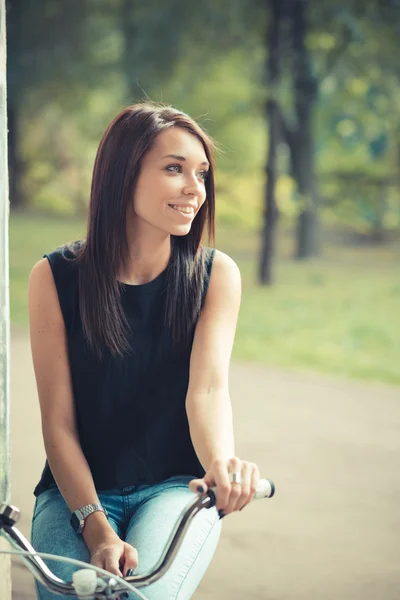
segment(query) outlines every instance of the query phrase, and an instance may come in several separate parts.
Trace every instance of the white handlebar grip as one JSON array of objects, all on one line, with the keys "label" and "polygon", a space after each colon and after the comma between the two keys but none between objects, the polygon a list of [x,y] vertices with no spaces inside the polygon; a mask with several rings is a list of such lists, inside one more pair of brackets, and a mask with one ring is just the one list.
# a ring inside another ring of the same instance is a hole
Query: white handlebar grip
[{"label": "white handlebar grip", "polygon": [[[275,491],[275,486],[272,480],[264,479],[260,479],[257,486],[257,490],[254,496],[253,500],[265,498],[270,498],[274,495]],[[212,494],[214,503],[215,503],[215,496],[217,488],[215,487],[208,490],[214,494]]]},{"label": "white handlebar grip", "polygon": [[260,479],[257,488],[256,495],[255,493],[254,499],[270,498],[274,495],[275,491],[275,487],[274,483],[270,480],[266,479]]},{"label": "white handlebar grip", "polygon": [[97,585],[97,574],[95,570],[91,569],[80,569],[72,574],[72,582],[77,596],[80,597],[86,596],[90,594],[95,594]]}]

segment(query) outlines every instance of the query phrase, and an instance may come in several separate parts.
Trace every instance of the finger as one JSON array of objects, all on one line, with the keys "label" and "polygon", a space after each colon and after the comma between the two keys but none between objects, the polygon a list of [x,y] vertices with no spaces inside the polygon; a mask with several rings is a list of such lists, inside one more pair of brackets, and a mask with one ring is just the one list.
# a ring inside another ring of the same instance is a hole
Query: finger
[{"label": "finger", "polygon": [[129,569],[135,570],[138,566],[138,552],[134,547],[127,543],[125,543],[124,548],[124,563],[123,568],[124,576],[127,576]]},{"label": "finger", "polygon": [[[230,480],[231,491],[230,489],[229,500],[224,510],[225,514],[229,514],[235,510],[236,510],[236,505],[240,503],[240,499],[242,494],[242,483],[232,482]],[[228,464],[229,478],[231,474],[236,473],[240,473],[242,482],[243,477],[243,473],[242,466],[243,462],[238,457],[234,457],[229,460]]]},{"label": "finger", "polygon": [[[105,558],[103,558],[99,555],[91,559],[90,564],[93,564],[92,565],[108,571],[109,572],[117,575],[122,576],[122,572],[117,568],[113,567],[112,563]],[[110,564],[110,566],[107,565]]]},{"label": "finger", "polygon": [[104,558],[104,562],[105,564],[104,568],[111,573],[122,577],[122,572],[120,568],[119,567],[119,556],[118,552],[113,551],[106,554]]},{"label": "finger", "polygon": [[[220,459],[214,462],[214,468],[213,473],[215,481],[216,491],[216,508],[218,511],[223,509],[228,505],[231,488],[227,466],[226,460]],[[206,480],[207,485],[214,487],[214,484]]]},{"label": "finger", "polygon": [[241,492],[240,493],[237,498],[236,503],[232,510],[237,511],[250,501],[252,496],[251,493],[252,484],[253,464],[246,461],[242,461],[241,470],[241,479],[240,490],[238,485],[232,484],[237,490],[237,493]]},{"label": "finger", "polygon": [[90,564],[96,567],[102,568],[103,564],[101,560],[100,560],[95,556],[93,556],[90,561]]},{"label": "finger", "polygon": [[258,467],[253,463],[249,463],[251,467],[250,486],[250,491],[247,498],[239,509],[240,511],[251,502],[254,498],[260,479],[260,475]]},{"label": "finger", "polygon": [[251,495],[249,501],[250,502],[254,498],[260,479],[260,474],[258,466],[254,463],[253,468],[251,480],[251,491],[250,489]]},{"label": "finger", "polygon": [[194,479],[189,482],[189,487],[192,492],[199,494],[203,494],[207,492],[208,488],[208,487],[204,479]]}]

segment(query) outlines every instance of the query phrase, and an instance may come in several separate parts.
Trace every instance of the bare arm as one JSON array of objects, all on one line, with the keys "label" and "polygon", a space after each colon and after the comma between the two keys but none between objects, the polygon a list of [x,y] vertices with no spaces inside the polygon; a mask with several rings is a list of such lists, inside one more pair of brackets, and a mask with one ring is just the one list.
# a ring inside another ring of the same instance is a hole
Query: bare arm
[{"label": "bare arm", "polygon": [[231,404],[229,394],[228,381],[229,367],[240,303],[241,291],[240,271],[234,261],[224,254],[216,251],[209,287],[202,312],[197,325],[191,354],[189,387],[186,402],[186,407],[192,441],[197,455],[206,472],[212,461],[218,459],[225,460],[234,456],[234,441]]},{"label": "bare arm", "polygon": [[[260,477],[257,465],[248,461],[244,461],[235,456],[232,414],[228,385],[229,367],[241,297],[241,283],[239,269],[232,259],[218,251],[215,258],[207,296],[196,328],[191,356],[189,385],[186,401],[186,407],[192,441],[197,455],[206,472],[204,479],[193,479],[189,485],[193,492],[198,491],[198,486],[211,486],[217,489],[216,507],[220,512],[220,517],[242,508],[250,501],[255,494]],[[240,473],[241,482],[230,482],[229,473]]]},{"label": "bare arm", "polygon": [[[36,379],[41,412],[43,439],[48,461],[55,480],[70,510],[73,511],[87,504],[99,502],[91,472],[80,445],[77,431],[67,349],[65,325],[61,311],[51,269],[47,259],[43,259],[34,266],[30,276],[28,298],[32,357]],[[93,547],[108,534],[115,535],[104,514],[96,511],[86,519],[83,535],[89,548]]]}]

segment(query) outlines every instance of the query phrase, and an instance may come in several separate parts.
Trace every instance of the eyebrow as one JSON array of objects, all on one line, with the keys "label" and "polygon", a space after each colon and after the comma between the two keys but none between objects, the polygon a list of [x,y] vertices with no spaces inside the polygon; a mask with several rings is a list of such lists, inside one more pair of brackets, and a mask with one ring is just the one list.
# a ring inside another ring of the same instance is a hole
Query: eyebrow
[{"label": "eyebrow", "polygon": [[[185,157],[173,154],[170,154],[165,156],[161,159],[170,158],[172,158],[176,160],[182,161],[186,161],[186,159]],[[200,165],[210,166],[210,163],[207,161],[203,161],[205,162],[200,163]]]}]

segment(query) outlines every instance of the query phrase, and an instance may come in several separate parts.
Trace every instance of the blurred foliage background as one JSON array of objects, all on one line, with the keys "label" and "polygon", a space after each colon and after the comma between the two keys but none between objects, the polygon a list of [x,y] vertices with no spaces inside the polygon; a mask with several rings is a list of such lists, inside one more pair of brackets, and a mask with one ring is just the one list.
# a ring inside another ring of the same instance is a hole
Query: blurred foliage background
[{"label": "blurred foliage background", "polygon": [[27,282],[32,265],[53,247],[84,236],[92,170],[97,144],[107,124],[123,106],[148,98],[173,105],[194,117],[218,143],[222,151],[217,162],[217,247],[229,253],[239,264],[243,278],[243,298],[233,357],[287,368],[327,372],[400,384],[400,280],[399,276],[400,226],[400,66],[398,57],[400,26],[400,0],[246,0],[205,0],[199,4],[180,0],[40,0],[7,0],[9,161],[11,214],[10,225],[11,310],[13,324],[27,326]]}]

